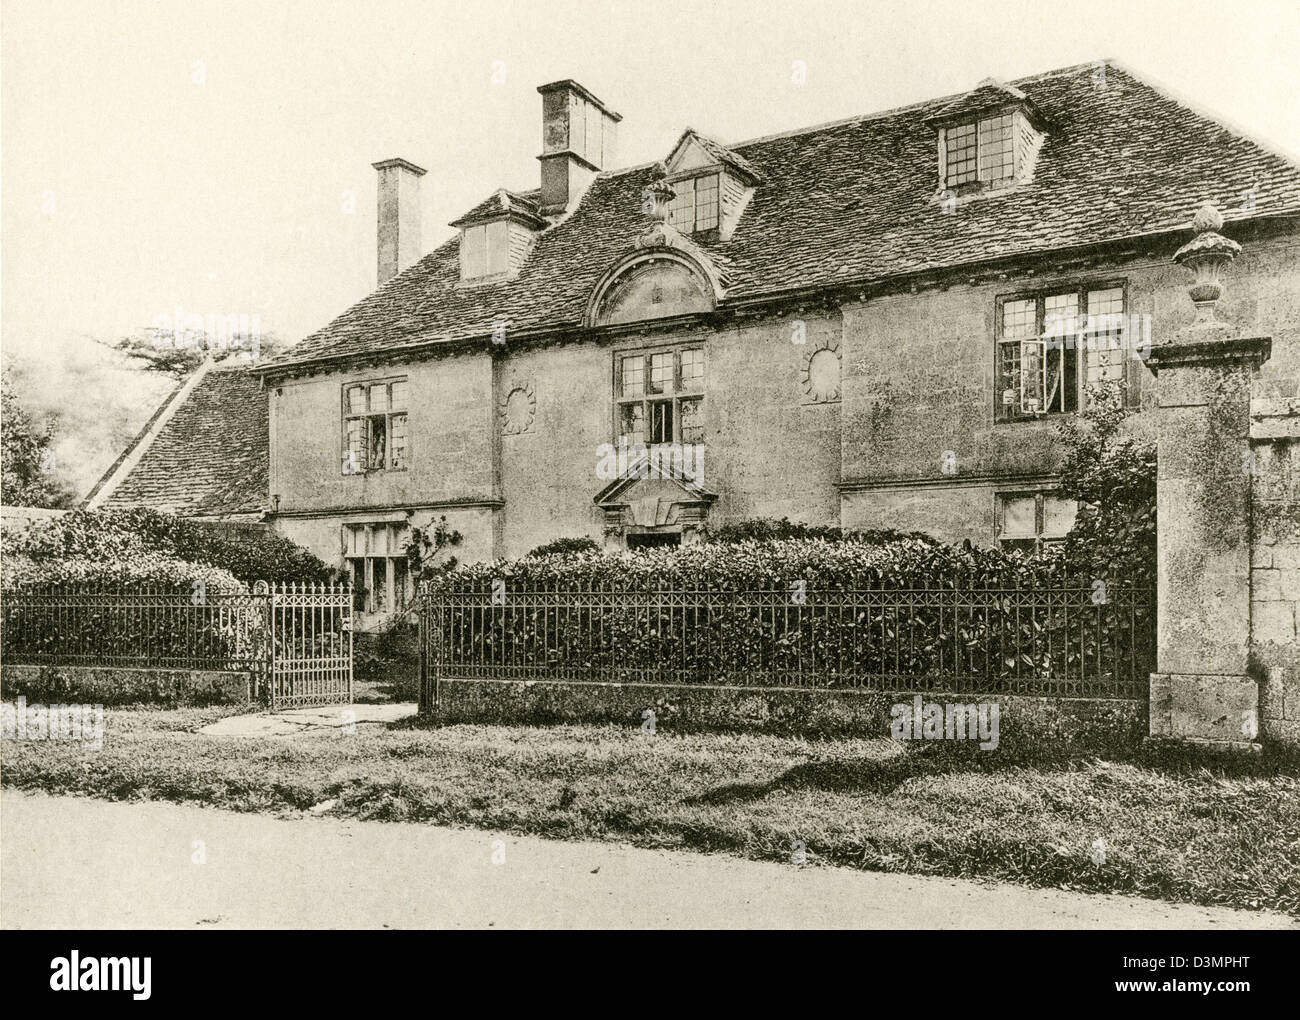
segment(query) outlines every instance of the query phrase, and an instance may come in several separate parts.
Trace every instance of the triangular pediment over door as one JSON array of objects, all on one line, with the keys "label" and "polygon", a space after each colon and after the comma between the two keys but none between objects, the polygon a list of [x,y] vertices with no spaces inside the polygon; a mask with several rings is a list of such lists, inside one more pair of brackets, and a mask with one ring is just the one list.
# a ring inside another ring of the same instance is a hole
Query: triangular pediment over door
[{"label": "triangular pediment over door", "polygon": [[680,534],[682,544],[690,544],[702,538],[709,508],[718,496],[681,473],[662,469],[644,457],[629,463],[623,477],[617,478],[596,495],[594,501],[604,514],[605,542],[607,548],[626,547],[628,534]]}]

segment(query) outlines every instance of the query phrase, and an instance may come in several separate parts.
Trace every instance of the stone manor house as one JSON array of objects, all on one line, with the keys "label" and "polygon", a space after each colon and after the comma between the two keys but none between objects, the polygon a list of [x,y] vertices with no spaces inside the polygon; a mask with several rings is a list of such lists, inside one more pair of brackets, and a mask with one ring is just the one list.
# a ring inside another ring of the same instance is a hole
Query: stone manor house
[{"label": "stone manor house", "polygon": [[522,190],[484,181],[485,198],[453,223],[458,234],[429,253],[422,250],[418,196],[425,170],[400,157],[374,164],[378,174],[378,289],[317,332],[253,371],[206,367],[169,400],[88,499],[96,508],[141,504],[209,519],[264,522],[353,574],[376,614],[398,607],[411,595],[403,553],[411,529],[443,517],[464,536],[461,559],[516,557],[553,538],[589,536],[609,548],[693,541],[720,523],[775,516],[848,528],[911,528],[946,538],[1037,547],[1068,532],[1075,507],[1058,496],[1056,424],[1086,403],[1089,383],[1114,382],[1146,421],[1156,382],[1143,361],[1149,346],[1192,321],[1188,271],[1171,262],[1200,203],[1213,202],[1243,252],[1225,278],[1222,317],[1273,336],[1272,354],[1255,381],[1258,397],[1287,401],[1300,395],[1300,175],[1297,163],[1107,60],[850,119],[728,145],[687,128],[658,162],[626,168],[617,159],[619,113],[571,79],[542,85],[540,179]]}]

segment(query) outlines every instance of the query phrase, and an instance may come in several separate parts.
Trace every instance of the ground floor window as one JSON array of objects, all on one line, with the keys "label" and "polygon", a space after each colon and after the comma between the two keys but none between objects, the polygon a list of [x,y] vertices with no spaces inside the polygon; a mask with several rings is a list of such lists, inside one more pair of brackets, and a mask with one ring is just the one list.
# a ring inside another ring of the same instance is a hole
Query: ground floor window
[{"label": "ground floor window", "polygon": [[626,535],[626,544],[629,549],[671,546],[681,546],[681,532],[631,532]]},{"label": "ground floor window", "polygon": [[997,518],[998,540],[1002,548],[1019,550],[1034,553],[1062,542],[1072,527],[1077,510],[1077,503],[1051,492],[1027,492],[1023,493],[1003,493],[998,495]]},{"label": "ground floor window", "polygon": [[408,568],[406,549],[410,541],[409,527],[403,523],[368,523],[343,525],[344,556],[354,593],[354,606],[359,611],[370,613],[392,613],[404,610],[413,596],[413,587]]}]

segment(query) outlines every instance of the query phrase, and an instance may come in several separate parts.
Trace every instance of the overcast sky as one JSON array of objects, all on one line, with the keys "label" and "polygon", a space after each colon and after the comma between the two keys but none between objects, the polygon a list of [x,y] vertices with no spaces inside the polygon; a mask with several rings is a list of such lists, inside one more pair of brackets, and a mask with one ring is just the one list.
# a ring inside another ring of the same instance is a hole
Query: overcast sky
[{"label": "overcast sky", "polygon": [[[375,176],[371,162],[398,155],[424,166],[424,249],[449,236],[447,222],[498,187],[529,188],[537,184],[541,100],[537,84],[574,77],[621,113],[620,166],[660,159],[688,124],[729,143],[969,89],[984,77],[1012,78],[1112,56],[1254,134],[1300,153],[1300,4],[1287,2],[996,2],[824,2],[801,0],[647,3],[461,0],[445,2],[259,0],[254,2],[4,0],[0,80],[3,205],[3,341],[9,354],[55,353],[90,336],[112,338],[174,311],[256,315],[262,328],[296,341],[372,290],[375,282]],[[803,84],[792,81],[795,60],[807,66]]]}]

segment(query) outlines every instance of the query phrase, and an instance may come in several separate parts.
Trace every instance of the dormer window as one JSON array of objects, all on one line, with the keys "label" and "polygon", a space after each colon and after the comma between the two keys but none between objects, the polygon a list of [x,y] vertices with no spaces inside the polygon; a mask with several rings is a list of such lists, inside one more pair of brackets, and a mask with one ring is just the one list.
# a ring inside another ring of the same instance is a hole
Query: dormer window
[{"label": "dormer window", "polygon": [[943,145],[945,152],[945,187],[952,188],[978,183],[996,186],[1009,181],[1016,176],[1016,114],[1005,113],[996,116],[970,121],[943,129]]},{"label": "dormer window", "polygon": [[678,141],[664,166],[665,179],[676,194],[668,206],[668,224],[684,235],[716,231],[718,240],[729,240],[762,177],[757,168],[742,155],[688,128]]},{"label": "dormer window", "polygon": [[460,256],[461,260],[462,280],[476,279],[488,276],[507,274],[509,267],[509,228],[505,219],[494,222],[465,227],[462,237]]},{"label": "dormer window", "polygon": [[978,153],[979,177],[980,181],[997,182],[1010,178],[1014,175],[1013,114],[1005,114],[980,120],[978,126]]},{"label": "dormer window", "polygon": [[961,194],[1030,181],[1043,134],[1045,121],[1030,99],[1020,90],[987,80],[970,93],[954,101],[927,120],[938,132],[940,189]]},{"label": "dormer window", "polygon": [[946,168],[945,183],[950,187],[976,181],[977,159],[976,126],[973,122],[945,129]]},{"label": "dormer window", "polygon": [[460,277],[462,284],[499,281],[511,277],[520,270],[531,248],[535,234],[546,226],[546,222],[536,211],[536,193],[519,194],[502,190],[450,225],[460,227]]},{"label": "dormer window", "polygon": [[715,229],[719,226],[719,175],[715,173],[672,182],[671,186],[677,195],[669,204],[668,223],[682,233],[687,233]]}]

